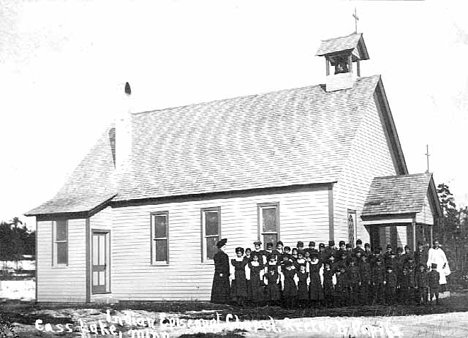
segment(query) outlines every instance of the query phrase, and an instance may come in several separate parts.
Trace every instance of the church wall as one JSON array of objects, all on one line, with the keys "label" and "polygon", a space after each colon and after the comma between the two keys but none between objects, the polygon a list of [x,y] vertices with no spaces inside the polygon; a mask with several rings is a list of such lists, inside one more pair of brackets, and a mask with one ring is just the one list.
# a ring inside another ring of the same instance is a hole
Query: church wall
[{"label": "church wall", "polygon": [[[335,241],[344,240],[348,243],[348,209],[356,210],[357,226],[357,235],[355,239],[361,238],[363,243],[370,242],[370,237],[368,231],[363,225],[360,217],[366,197],[372,181],[374,177],[381,176],[395,175],[396,171],[383,125],[383,120],[381,115],[381,110],[377,106],[378,102],[375,98],[369,101],[367,107],[360,108],[366,110],[361,122],[342,172],[334,191],[336,197],[335,202],[334,224],[335,226]],[[406,242],[406,232],[401,235],[399,231],[399,237]]]},{"label": "church wall", "polygon": [[65,266],[54,266],[52,247],[53,225],[53,221],[37,221],[37,255],[36,259],[37,273],[37,302],[84,302],[86,298],[86,250],[85,243],[86,219],[73,219],[68,221],[68,264]]},{"label": "church wall", "polygon": [[[111,292],[112,298],[123,300],[210,300],[214,267],[213,263],[202,263],[201,208],[221,207],[221,237],[228,239],[226,252],[230,258],[235,258],[234,250],[237,246],[253,248],[253,243],[258,237],[258,203],[279,203],[280,227],[280,239],[285,245],[294,246],[298,240],[328,241],[329,227],[328,186],[279,193],[203,199],[159,204],[121,207],[113,208],[112,249],[112,271]],[[152,265],[150,255],[151,230],[150,213],[168,211],[169,245],[169,263],[165,265]]]}]

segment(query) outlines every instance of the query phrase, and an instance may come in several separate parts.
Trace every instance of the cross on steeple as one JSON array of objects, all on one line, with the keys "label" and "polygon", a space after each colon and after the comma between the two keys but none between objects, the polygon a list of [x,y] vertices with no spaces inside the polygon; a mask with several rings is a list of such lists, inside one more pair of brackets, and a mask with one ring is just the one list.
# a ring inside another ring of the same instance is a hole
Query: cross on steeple
[{"label": "cross on steeple", "polygon": [[427,158],[427,168],[426,173],[429,173],[430,172],[429,167],[429,158],[430,156],[429,152],[429,148],[427,144],[426,146],[426,154],[425,154]]},{"label": "cross on steeple", "polygon": [[355,33],[357,33],[357,23],[359,19],[358,15],[357,17],[357,12],[355,7],[355,10],[353,14],[353,15],[355,22]]}]

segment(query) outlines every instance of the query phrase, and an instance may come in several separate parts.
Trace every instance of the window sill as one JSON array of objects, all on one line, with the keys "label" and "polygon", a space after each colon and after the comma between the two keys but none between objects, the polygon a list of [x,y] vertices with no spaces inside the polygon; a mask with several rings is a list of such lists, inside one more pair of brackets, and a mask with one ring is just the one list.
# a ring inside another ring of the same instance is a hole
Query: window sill
[{"label": "window sill", "polygon": [[154,267],[163,266],[169,266],[169,263],[165,263],[161,262],[162,263],[152,263],[151,266],[156,266]]},{"label": "window sill", "polygon": [[55,269],[67,269],[68,267],[68,265],[53,265],[52,268]]}]

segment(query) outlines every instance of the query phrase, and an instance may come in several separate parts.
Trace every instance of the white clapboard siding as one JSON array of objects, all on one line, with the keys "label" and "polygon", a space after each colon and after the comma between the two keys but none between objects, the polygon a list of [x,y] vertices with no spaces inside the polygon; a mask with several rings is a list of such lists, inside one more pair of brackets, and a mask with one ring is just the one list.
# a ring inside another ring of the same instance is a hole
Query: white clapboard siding
[{"label": "white clapboard siding", "polygon": [[76,219],[72,220],[68,220],[68,266],[62,267],[52,266],[52,221],[41,221],[37,222],[37,239],[38,243],[37,252],[37,291],[38,297],[37,301],[42,302],[84,302],[86,298],[85,281],[86,281],[85,264],[86,251],[85,244],[85,219]]},{"label": "white clapboard siding", "polygon": [[[324,240],[328,238],[328,188],[321,188],[293,192],[264,195],[255,195],[217,199],[210,199],[150,205],[121,207],[113,209],[112,248],[112,298],[124,300],[184,300],[191,299],[206,300],[210,298],[214,268],[213,264],[201,262],[201,208],[221,207],[221,236],[228,239],[226,251],[231,258],[235,257],[234,250],[236,246],[253,247],[253,241],[258,238],[258,218],[257,207],[258,203],[280,202],[280,238],[287,245],[294,246],[298,240]],[[164,266],[151,265],[150,236],[150,212],[169,211],[169,264]]]},{"label": "white clapboard siding", "polygon": [[107,207],[91,217],[90,220],[90,226],[91,230],[96,229],[111,230],[112,226],[112,209],[111,207]]},{"label": "white clapboard siding", "polygon": [[421,212],[417,213],[416,219],[417,223],[420,223],[429,225],[433,225],[434,223],[433,213],[431,205],[428,200],[427,195],[426,195],[424,200],[424,204],[422,209]]},{"label": "white clapboard siding", "polygon": [[371,99],[367,106],[367,111],[360,124],[354,141],[340,177],[334,189],[335,202],[334,209],[335,240],[343,240],[348,241],[348,235],[347,212],[348,209],[356,210],[358,223],[356,238],[360,238],[364,242],[369,242],[370,237],[368,232],[363,225],[360,217],[366,197],[369,191],[370,185],[374,177],[392,175],[396,175],[396,170],[391,156],[388,142],[383,127],[384,123],[377,108],[377,102]]}]

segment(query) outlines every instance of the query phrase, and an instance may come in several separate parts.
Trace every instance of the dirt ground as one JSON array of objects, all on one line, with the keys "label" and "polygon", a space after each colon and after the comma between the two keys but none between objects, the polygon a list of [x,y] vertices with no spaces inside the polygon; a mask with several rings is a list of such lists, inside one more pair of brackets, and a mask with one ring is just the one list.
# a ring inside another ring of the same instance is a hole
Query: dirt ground
[{"label": "dirt ground", "polygon": [[372,306],[294,310],[288,310],[276,307],[243,308],[226,305],[218,305],[202,302],[158,302],[103,304],[37,304],[33,302],[11,301],[0,301],[0,338],[12,336],[14,331],[18,337],[143,337],[162,337],[203,338],[230,337],[234,338],[249,337],[347,337],[468,337],[468,293],[458,293],[442,300],[442,305],[424,306]]}]

